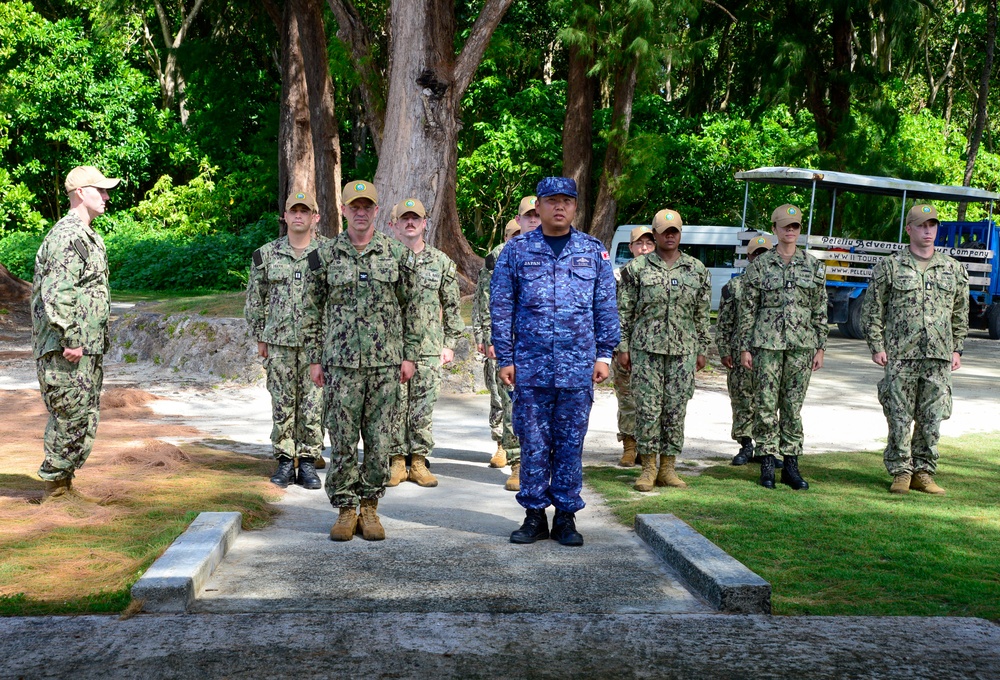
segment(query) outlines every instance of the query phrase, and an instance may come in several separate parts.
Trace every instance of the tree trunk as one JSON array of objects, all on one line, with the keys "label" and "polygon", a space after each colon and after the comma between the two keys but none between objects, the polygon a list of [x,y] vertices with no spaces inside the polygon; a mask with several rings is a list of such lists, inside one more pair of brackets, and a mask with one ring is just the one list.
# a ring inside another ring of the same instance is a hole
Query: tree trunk
[{"label": "tree trunk", "polygon": [[[282,100],[279,125],[279,173],[277,203],[278,214],[283,216],[285,200],[292,189],[303,190],[315,195],[316,188],[314,174],[315,163],[310,122],[310,113],[300,26],[302,19],[296,12],[297,3],[290,0],[284,3],[282,18]],[[286,226],[282,223],[280,233],[284,235]]]},{"label": "tree trunk", "polygon": [[628,140],[638,68],[638,58],[631,58],[616,76],[611,129],[593,217],[590,226],[589,233],[602,241],[609,247],[616,228],[617,212],[617,202],[614,195],[623,167],[623,152]]},{"label": "tree trunk", "polygon": [[[978,90],[978,94],[975,123],[970,137],[966,165],[963,180],[963,186],[970,186],[974,172],[976,159],[986,125],[988,113],[987,108],[991,74],[993,66],[996,40],[997,20],[997,0],[987,0],[987,21],[986,52]],[[959,203],[957,221],[964,221],[966,216],[967,203]]]},{"label": "tree trunk", "polygon": [[446,253],[458,266],[463,290],[470,291],[483,261],[473,251],[463,233],[458,220],[456,199],[457,135],[461,125],[458,116],[461,99],[481,59],[490,37],[512,0],[486,0],[461,53],[455,56],[455,21],[454,0],[393,0],[390,12],[390,61],[387,103],[379,164],[374,181],[379,193],[380,212],[376,225],[384,231],[391,206],[410,195],[420,199],[428,210],[428,242]]},{"label": "tree trunk", "polygon": [[577,45],[569,48],[569,71],[567,81],[567,102],[563,135],[563,175],[576,181],[578,189],[576,224],[585,227],[588,223],[590,203],[590,188],[593,154],[592,133],[596,79],[587,74],[593,66],[593,56],[585,56]]},{"label": "tree trunk", "polygon": [[359,89],[362,97],[365,122],[371,133],[376,155],[380,156],[386,110],[385,93],[385,76],[377,69],[373,56],[372,45],[374,38],[371,31],[364,23],[358,11],[349,0],[326,0],[338,23],[337,37],[350,49],[351,62],[359,76]]},{"label": "tree trunk", "polygon": [[314,163],[314,194],[320,211],[319,232],[330,237],[339,233],[341,225],[340,207],[341,185],[341,154],[338,124],[334,109],[334,97],[332,81],[330,76],[321,0],[285,0],[295,6],[295,13],[300,19],[299,23],[301,46],[309,109],[309,124]]}]

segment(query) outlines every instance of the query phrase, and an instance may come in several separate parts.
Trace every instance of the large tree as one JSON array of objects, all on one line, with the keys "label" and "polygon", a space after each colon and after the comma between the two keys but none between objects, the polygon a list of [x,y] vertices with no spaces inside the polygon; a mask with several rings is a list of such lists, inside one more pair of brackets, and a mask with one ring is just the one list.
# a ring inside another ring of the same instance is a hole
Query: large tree
[{"label": "large tree", "polygon": [[[449,255],[456,263],[464,279],[463,287],[467,289],[482,263],[469,244],[459,225],[456,198],[457,136],[460,126],[460,102],[483,56],[491,35],[513,0],[485,0],[462,48],[458,48],[455,0],[393,0],[388,10],[388,66],[384,80],[376,76],[369,65],[372,30],[361,23],[361,15],[349,0],[327,0],[336,17],[351,17],[350,31],[342,25],[338,37],[346,41],[356,69],[363,74],[360,83],[366,102],[386,101],[383,120],[371,122],[373,136],[378,140],[379,162],[374,181],[380,192],[380,204],[386,208],[411,195],[421,199],[429,211],[429,242]],[[383,209],[378,224],[384,229],[389,210]],[[372,90],[384,82],[385,95]]]}]

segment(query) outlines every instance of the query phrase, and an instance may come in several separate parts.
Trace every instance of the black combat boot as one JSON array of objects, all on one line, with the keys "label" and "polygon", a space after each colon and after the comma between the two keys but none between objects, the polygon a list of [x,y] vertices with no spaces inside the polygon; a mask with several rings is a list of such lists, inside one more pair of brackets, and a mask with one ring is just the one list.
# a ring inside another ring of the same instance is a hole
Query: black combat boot
[{"label": "black combat boot", "polygon": [[809,488],[809,484],[802,478],[798,468],[798,456],[784,456],[784,466],[781,472],[780,482],[789,486],[794,490],[805,490]]},{"label": "black combat boot", "polygon": [[549,533],[547,517],[544,509],[527,509],[524,522],[519,529],[513,532],[510,537],[510,542],[520,544],[527,544],[534,543],[535,541],[549,538]]},{"label": "black combat boot", "polygon": [[294,484],[296,476],[293,458],[280,458],[278,461],[278,467],[276,471],[270,479],[270,482],[282,488],[286,488],[290,484]]},{"label": "black combat boot", "polygon": [[584,542],[582,535],[576,530],[575,523],[575,513],[560,510],[556,509],[550,537],[565,546],[582,546]]},{"label": "black combat boot", "polygon": [[759,484],[767,489],[775,489],[775,457],[772,455],[761,456],[760,473]]},{"label": "black combat boot", "polygon": [[303,458],[300,457],[297,476],[296,483],[306,489],[314,490],[322,488],[322,483],[316,472],[315,463],[315,459]]},{"label": "black combat boot", "polygon": [[734,466],[742,466],[747,464],[753,459],[754,447],[750,437],[743,437],[741,440],[741,447],[739,451],[732,460],[731,465]]}]

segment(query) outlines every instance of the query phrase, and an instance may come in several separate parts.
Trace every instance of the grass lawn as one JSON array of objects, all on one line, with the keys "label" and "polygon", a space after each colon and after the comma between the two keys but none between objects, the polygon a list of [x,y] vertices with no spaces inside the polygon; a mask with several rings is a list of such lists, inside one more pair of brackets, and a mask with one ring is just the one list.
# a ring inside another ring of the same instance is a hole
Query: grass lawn
[{"label": "grass lawn", "polygon": [[724,461],[689,480],[690,488],[642,494],[631,489],[640,468],[588,467],[585,473],[588,484],[602,494],[620,521],[631,526],[636,514],[673,513],[772,584],[774,613],[785,615],[925,615],[974,616],[1000,621],[1000,439],[994,434],[965,436],[942,441],[938,482],[947,489],[947,495],[938,497],[916,492],[894,497],[887,492],[890,480],[882,465],[881,452],[829,454],[803,457],[800,467],[811,488],[797,493],[782,484],[773,492],[756,485],[759,466],[731,467]]}]

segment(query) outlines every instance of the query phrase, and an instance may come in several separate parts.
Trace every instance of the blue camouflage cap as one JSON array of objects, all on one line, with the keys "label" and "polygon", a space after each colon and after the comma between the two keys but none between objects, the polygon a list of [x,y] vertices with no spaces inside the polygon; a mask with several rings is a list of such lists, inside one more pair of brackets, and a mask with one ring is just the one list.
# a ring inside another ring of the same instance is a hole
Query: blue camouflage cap
[{"label": "blue camouflage cap", "polygon": [[546,177],[537,184],[536,191],[536,196],[539,198],[556,195],[566,195],[576,198],[578,195],[576,182],[572,178],[562,177]]}]

